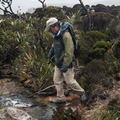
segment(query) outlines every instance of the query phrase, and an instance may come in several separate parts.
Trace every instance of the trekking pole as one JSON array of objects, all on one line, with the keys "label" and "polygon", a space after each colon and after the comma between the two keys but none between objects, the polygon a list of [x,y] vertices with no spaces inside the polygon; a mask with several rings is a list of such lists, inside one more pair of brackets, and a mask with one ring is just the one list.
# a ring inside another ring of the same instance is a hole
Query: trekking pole
[{"label": "trekking pole", "polygon": [[48,64],[50,64],[50,63],[55,66],[54,62],[50,59],[47,60],[49,60]]}]

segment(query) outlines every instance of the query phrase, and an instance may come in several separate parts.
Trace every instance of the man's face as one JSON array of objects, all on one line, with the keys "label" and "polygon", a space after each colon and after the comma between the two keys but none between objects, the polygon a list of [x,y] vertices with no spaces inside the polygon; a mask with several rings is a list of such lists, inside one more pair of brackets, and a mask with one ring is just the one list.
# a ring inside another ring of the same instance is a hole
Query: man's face
[{"label": "man's face", "polygon": [[90,14],[94,14],[94,10],[92,10],[91,9]]},{"label": "man's face", "polygon": [[60,29],[61,28],[57,25],[54,27],[51,26],[50,28],[50,32],[54,35],[58,35],[57,34]]}]

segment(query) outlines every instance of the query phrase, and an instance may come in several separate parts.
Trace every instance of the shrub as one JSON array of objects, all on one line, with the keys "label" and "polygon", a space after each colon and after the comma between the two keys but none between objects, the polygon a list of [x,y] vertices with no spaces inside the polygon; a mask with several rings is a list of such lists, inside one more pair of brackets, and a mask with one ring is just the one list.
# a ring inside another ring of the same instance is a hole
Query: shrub
[{"label": "shrub", "polygon": [[106,35],[104,33],[97,31],[91,31],[87,32],[84,36],[85,40],[86,39],[94,42],[99,41],[106,38]]},{"label": "shrub", "polygon": [[89,90],[93,89],[93,85],[96,84],[101,84],[101,79],[105,77],[105,70],[106,70],[104,62],[100,60],[93,59],[91,62],[86,65],[84,71],[83,75],[78,79],[80,79],[80,83],[83,88],[87,90],[89,89]]},{"label": "shrub", "polygon": [[86,63],[85,64],[87,63],[91,61],[94,57],[95,56],[92,56],[90,52],[93,46],[97,41],[101,41],[106,38],[105,34],[101,32],[97,31],[89,31],[91,32],[87,32],[83,37],[81,37],[79,41],[80,41],[81,49],[81,55],[80,59],[81,63],[84,63],[82,64]]},{"label": "shrub", "polygon": [[[46,12],[45,16],[48,17],[53,17],[53,16],[57,18],[62,18],[60,19],[65,18],[66,18],[65,13],[62,9],[61,7],[53,6],[48,6]],[[58,15],[58,13],[59,13],[59,14]]]},{"label": "shrub", "polygon": [[104,33],[97,31],[89,31],[91,32],[87,32],[83,37],[84,37],[84,41],[81,42],[84,43],[82,42],[86,43],[88,45],[88,49],[89,49],[98,41],[105,40],[106,36]]},{"label": "shrub", "polygon": [[6,60],[10,62],[11,59],[15,59],[15,58],[19,53],[19,51],[17,47],[18,45],[18,43],[15,38],[16,38],[16,33],[9,30],[5,32],[4,31],[0,31],[0,61],[5,62]]},{"label": "shrub", "polygon": [[91,49],[89,53],[91,54],[89,55],[93,57],[91,58],[103,58],[104,57],[104,53],[109,49],[111,48],[112,44],[110,42],[102,41],[97,41],[93,46],[92,51]]},{"label": "shrub", "polygon": [[[109,25],[113,19],[116,20],[116,17],[115,16],[110,14],[111,13],[100,12],[96,12],[96,13],[90,16],[91,22],[91,30],[100,31],[104,32],[105,29],[108,28]],[[87,16],[85,16],[81,19],[83,20],[83,24],[81,25],[85,26],[82,28],[84,28],[84,32],[87,32],[88,30],[88,20]]]}]

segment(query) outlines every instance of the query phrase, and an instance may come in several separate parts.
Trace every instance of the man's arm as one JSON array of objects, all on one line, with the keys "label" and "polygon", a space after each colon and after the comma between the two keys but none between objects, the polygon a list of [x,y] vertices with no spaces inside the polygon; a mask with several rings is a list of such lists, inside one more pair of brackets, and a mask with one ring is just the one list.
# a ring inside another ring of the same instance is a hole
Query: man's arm
[{"label": "man's arm", "polygon": [[65,32],[65,34],[63,36],[63,40],[64,48],[65,48],[63,60],[64,60],[63,63],[62,68],[61,66],[61,71],[64,72],[66,72],[73,59],[74,51],[73,45],[73,41],[71,36],[69,32]]}]

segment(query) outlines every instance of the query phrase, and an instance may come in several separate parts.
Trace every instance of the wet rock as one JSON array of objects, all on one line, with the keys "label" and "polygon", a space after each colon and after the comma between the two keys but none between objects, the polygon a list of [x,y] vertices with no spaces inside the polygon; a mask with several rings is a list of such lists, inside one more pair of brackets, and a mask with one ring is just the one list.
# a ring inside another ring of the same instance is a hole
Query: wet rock
[{"label": "wet rock", "polygon": [[10,107],[9,107],[5,109],[4,112],[3,111],[0,115],[0,120],[36,120],[33,118],[27,113],[22,110],[16,108]]}]

